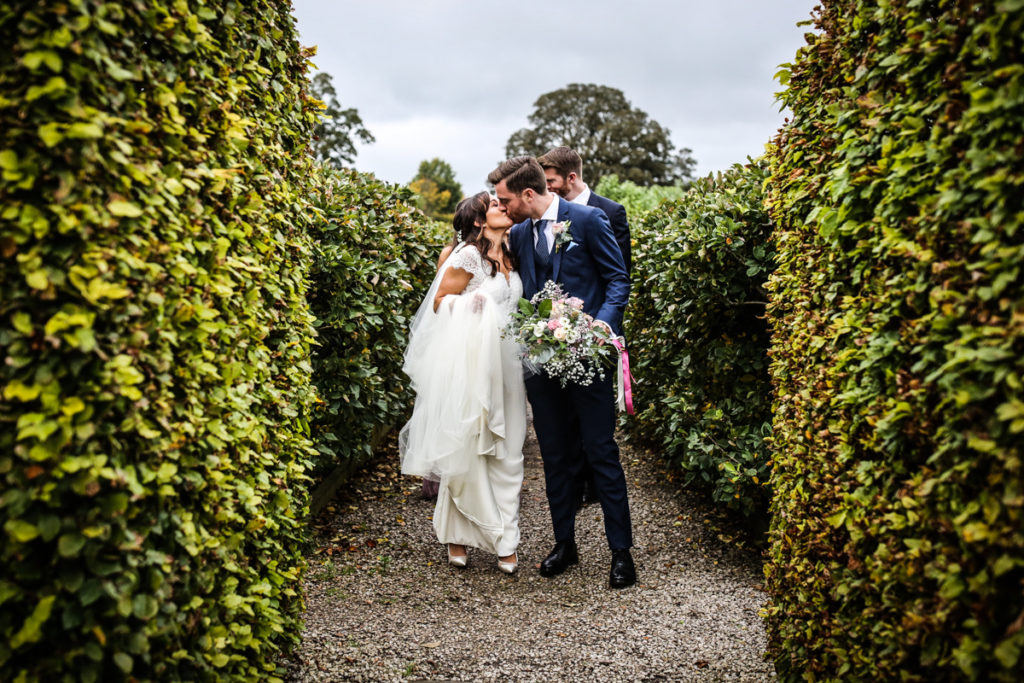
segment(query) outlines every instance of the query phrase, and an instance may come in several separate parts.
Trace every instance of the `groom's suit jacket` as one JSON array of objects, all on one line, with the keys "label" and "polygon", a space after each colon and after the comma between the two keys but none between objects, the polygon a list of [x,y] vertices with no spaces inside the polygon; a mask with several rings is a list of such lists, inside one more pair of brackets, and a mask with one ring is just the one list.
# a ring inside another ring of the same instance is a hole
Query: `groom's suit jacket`
[{"label": "groom's suit jacket", "polygon": [[[572,203],[556,196],[554,200],[559,202],[557,217],[558,222],[570,221],[569,229],[573,242],[564,245],[551,255],[551,279],[560,284],[568,296],[574,296],[583,300],[585,312],[597,319],[606,322],[616,334],[622,334],[622,318],[630,290],[630,284],[620,248],[612,231],[608,218],[603,212],[592,207]],[[519,259],[519,272],[523,285],[525,298],[529,299],[542,288],[544,281],[539,282],[536,274],[534,230],[531,219],[513,226],[509,234],[510,246]]]}]

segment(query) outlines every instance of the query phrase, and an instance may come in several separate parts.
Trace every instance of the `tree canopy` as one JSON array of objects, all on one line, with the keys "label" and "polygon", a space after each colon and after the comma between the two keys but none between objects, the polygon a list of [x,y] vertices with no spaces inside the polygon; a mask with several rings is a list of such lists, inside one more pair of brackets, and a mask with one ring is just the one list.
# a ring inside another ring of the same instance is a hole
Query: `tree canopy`
[{"label": "tree canopy", "polygon": [[340,168],[353,163],[357,152],[355,145],[356,139],[364,143],[373,143],[376,139],[364,126],[356,108],[342,109],[329,74],[321,71],[311,80],[310,93],[313,97],[323,102],[325,108],[320,115],[320,122],[315,131],[312,149],[317,159]]},{"label": "tree canopy", "polygon": [[416,195],[419,208],[427,215],[440,220],[449,220],[454,213],[455,209],[463,194],[461,184],[456,181],[454,170],[448,162],[436,157],[421,162],[416,175],[410,183],[410,187]]},{"label": "tree canopy", "polygon": [[529,117],[530,127],[518,130],[507,140],[506,151],[508,156],[529,155],[538,156],[559,145],[566,145],[577,151],[583,159],[583,177],[594,186],[602,176],[614,173],[623,181],[629,181],[641,186],[668,185],[692,180],[695,162],[688,148],[676,149],[671,140],[669,130],[632,105],[619,89],[591,84],[570,84],[564,88],[541,95],[534,104],[534,111]]}]

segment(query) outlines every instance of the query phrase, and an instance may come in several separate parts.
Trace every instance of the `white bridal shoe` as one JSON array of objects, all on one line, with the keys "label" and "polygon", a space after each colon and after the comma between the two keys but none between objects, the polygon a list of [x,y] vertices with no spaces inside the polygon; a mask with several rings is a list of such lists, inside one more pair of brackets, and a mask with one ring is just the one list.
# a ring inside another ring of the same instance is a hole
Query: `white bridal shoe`
[{"label": "white bridal shoe", "polygon": [[468,561],[468,551],[464,550],[464,554],[460,555],[452,555],[452,544],[448,544],[448,563],[453,566],[461,568],[466,568]]},{"label": "white bridal shoe", "polygon": [[511,555],[514,559],[510,562],[504,561],[499,558],[498,563],[497,563],[500,570],[508,574],[511,574],[515,572],[517,568],[517,558],[516,554]]}]

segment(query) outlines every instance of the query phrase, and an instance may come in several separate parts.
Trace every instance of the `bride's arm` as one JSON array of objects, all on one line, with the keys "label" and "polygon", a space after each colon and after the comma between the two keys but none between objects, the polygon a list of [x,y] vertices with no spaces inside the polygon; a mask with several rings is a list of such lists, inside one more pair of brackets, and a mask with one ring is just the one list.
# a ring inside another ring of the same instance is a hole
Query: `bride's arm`
[{"label": "bride's arm", "polygon": [[439,271],[441,267],[445,262],[450,255],[453,249],[453,246],[449,244],[450,245],[445,246],[440,255],[437,265],[437,268]]},{"label": "bride's arm", "polygon": [[460,294],[465,290],[472,278],[472,274],[461,268],[455,267],[450,267],[443,275],[433,302],[433,308],[436,313],[441,302],[446,295],[456,294]]}]

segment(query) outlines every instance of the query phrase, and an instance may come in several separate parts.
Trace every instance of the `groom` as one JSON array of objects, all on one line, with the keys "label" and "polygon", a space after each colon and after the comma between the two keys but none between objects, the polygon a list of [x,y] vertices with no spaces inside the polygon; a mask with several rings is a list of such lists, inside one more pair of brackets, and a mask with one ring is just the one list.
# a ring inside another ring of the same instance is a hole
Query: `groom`
[{"label": "groom", "polygon": [[[612,554],[609,584],[613,589],[629,586],[636,582],[635,567],[630,553],[632,534],[626,483],[615,438],[615,398],[612,372],[607,372],[603,380],[596,378],[589,387],[571,383],[562,388],[558,380],[540,374],[525,381],[527,392],[533,410],[534,424],[543,459],[547,495],[557,544],[540,566],[541,576],[556,576],[579,561],[575,540],[576,490],[585,455],[594,474],[597,495],[603,510],[606,535]],[[509,233],[510,247],[517,254],[525,298],[531,298],[550,279],[560,284],[567,295],[583,299],[585,312],[612,333],[621,334],[622,315],[631,289],[619,246],[604,213],[591,207],[575,204],[548,193],[545,172],[534,157],[521,156],[505,161],[488,175],[503,210],[517,223]],[[572,242],[557,250],[553,249],[554,237],[550,228],[554,223],[567,223]],[[578,417],[582,450],[573,442],[573,416]]]}]

